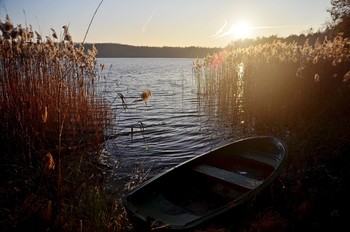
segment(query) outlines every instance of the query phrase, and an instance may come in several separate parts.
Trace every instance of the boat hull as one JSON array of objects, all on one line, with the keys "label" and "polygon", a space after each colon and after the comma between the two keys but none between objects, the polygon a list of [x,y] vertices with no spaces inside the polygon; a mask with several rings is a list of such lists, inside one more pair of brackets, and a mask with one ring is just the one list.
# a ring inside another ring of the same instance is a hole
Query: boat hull
[{"label": "boat hull", "polygon": [[221,147],[189,160],[151,179],[133,190],[122,198],[124,205],[133,224],[141,225],[150,229],[166,228],[173,229],[186,229],[191,228],[242,204],[261,192],[278,177],[286,165],[287,157],[286,146],[279,139],[272,137],[255,137],[240,140],[225,146]]}]

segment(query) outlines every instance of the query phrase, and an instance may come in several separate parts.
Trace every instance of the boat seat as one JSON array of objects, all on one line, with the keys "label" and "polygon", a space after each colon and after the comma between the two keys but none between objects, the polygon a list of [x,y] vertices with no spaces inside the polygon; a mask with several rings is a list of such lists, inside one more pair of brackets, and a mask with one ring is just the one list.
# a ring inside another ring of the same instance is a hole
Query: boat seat
[{"label": "boat seat", "polygon": [[273,167],[277,167],[279,162],[279,160],[278,156],[263,152],[254,150],[249,150],[239,153],[237,153],[237,156],[244,158],[250,159],[258,162],[266,164]]},{"label": "boat seat", "polygon": [[204,164],[201,164],[194,167],[193,170],[205,174],[209,176],[214,177],[219,179],[230,183],[235,184],[248,189],[252,189],[258,187],[263,181],[250,178],[246,176],[229,171],[212,166]]}]

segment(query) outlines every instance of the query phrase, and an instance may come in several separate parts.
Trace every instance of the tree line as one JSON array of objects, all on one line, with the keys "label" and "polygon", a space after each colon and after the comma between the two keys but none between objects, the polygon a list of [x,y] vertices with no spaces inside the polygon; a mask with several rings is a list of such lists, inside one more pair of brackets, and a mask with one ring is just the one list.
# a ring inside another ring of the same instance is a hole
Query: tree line
[{"label": "tree line", "polygon": [[[98,52],[97,57],[105,58],[120,57],[150,57],[173,58],[190,58],[205,57],[206,55],[218,52],[222,48],[217,48],[197,47],[193,46],[189,47],[160,47],[140,46],[136,46],[114,43],[98,43],[94,45]],[[92,49],[92,44],[85,44],[85,49]]]}]

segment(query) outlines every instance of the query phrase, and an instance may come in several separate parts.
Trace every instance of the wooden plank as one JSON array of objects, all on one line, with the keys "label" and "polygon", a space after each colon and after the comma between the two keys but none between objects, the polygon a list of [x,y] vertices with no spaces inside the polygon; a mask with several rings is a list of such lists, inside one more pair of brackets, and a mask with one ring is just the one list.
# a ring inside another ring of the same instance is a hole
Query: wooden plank
[{"label": "wooden plank", "polygon": [[227,182],[235,184],[248,189],[253,189],[259,186],[263,181],[250,178],[246,176],[229,171],[212,166],[204,164],[194,166],[194,170],[201,173],[205,174],[209,176],[214,177]]},{"label": "wooden plank", "polygon": [[278,165],[280,160],[278,156],[272,154],[254,150],[248,150],[250,151],[245,151],[237,154],[237,156],[249,159],[266,164],[276,168]]}]

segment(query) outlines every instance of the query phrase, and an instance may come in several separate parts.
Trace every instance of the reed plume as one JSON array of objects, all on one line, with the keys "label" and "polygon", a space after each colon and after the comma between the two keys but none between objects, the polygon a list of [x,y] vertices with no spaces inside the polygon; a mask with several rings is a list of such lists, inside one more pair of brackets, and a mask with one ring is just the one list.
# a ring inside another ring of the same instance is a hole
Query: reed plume
[{"label": "reed plume", "polygon": [[[98,91],[95,86],[97,79],[96,57],[97,51],[94,47],[86,52],[82,45],[73,43],[67,26],[64,26],[64,36],[62,41],[57,41],[56,31],[52,29],[53,34],[45,39],[37,32],[33,32],[31,26],[24,28],[20,25],[14,26],[8,16],[5,22],[0,21],[0,29],[2,33],[0,37],[0,116],[3,135],[2,139],[9,139],[19,144],[18,148],[26,153],[30,150],[34,151],[51,150],[61,147],[75,146],[84,143],[103,141],[105,127],[110,123],[111,114],[108,103]],[[62,138],[60,147],[57,140],[58,136]]]},{"label": "reed plume", "polygon": [[144,101],[147,106],[147,101],[149,100],[152,95],[152,92],[149,90],[145,90],[140,94],[140,98],[133,101],[133,103],[136,102],[140,101]]},{"label": "reed plume", "polygon": [[[226,47],[224,51],[217,54],[209,55],[202,60],[194,62],[194,71],[196,76],[198,93],[210,102],[215,101],[218,106],[219,117],[223,117],[224,121],[230,120],[240,122],[241,118],[237,116],[237,112],[243,112],[239,109],[244,107],[244,118],[256,126],[277,125],[300,128],[299,122],[315,120],[326,112],[331,115],[340,109],[345,110],[346,106],[345,99],[349,94],[349,90],[346,85],[349,79],[350,55],[350,41],[340,36],[336,36],[333,40],[324,39],[324,41],[317,40],[312,45],[307,38],[302,45],[276,40],[270,43],[263,43],[243,48],[232,46]],[[244,66],[242,79],[237,70],[241,62]],[[242,101],[237,101],[237,97],[242,95],[243,92]]]}]

